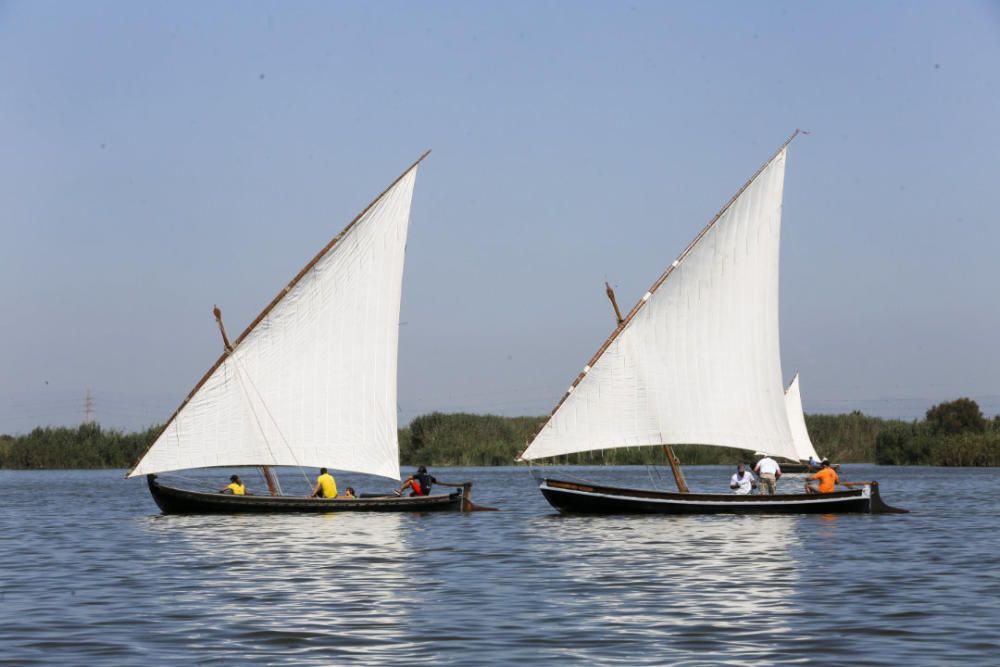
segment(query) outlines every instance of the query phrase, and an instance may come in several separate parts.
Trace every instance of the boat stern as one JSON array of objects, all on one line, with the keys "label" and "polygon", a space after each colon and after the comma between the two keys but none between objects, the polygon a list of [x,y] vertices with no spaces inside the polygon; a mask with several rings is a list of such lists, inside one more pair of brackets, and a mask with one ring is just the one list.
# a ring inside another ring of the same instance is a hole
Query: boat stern
[{"label": "boat stern", "polygon": [[891,513],[909,513],[909,510],[890,506],[882,500],[879,489],[879,485],[877,481],[872,481],[869,485],[865,485],[863,491],[869,498],[870,513],[874,514]]}]

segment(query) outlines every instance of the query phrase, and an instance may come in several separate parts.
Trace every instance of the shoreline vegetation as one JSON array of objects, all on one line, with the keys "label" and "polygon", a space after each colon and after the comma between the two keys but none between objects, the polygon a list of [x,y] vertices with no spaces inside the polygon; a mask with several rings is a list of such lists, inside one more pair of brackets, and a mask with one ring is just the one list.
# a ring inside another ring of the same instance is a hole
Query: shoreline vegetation
[{"label": "shoreline vegetation", "polygon": [[[1000,466],[1000,414],[988,421],[974,401],[964,398],[931,407],[923,420],[903,421],[867,416],[857,411],[838,415],[806,415],[807,427],[818,453],[837,463],[874,463],[890,465],[969,466]],[[457,466],[484,466],[511,465],[546,417],[515,417],[437,412],[415,418],[407,427],[399,429],[400,457],[402,465]],[[24,435],[0,435],[0,469],[86,469],[130,467],[160,431],[159,425],[129,434],[90,423],[74,427],[39,427]],[[666,465],[664,453],[659,447],[635,447],[588,452],[550,459],[547,463],[575,465]],[[672,446],[683,465],[728,464],[754,460],[753,451],[679,444]]]}]

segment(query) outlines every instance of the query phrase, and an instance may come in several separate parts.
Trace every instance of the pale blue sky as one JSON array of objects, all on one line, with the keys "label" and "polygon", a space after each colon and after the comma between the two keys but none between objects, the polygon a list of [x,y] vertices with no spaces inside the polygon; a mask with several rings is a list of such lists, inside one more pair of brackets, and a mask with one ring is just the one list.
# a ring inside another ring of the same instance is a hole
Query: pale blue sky
[{"label": "pale blue sky", "polygon": [[629,308],[675,256],[796,126],[810,130],[789,149],[782,254],[782,350],[786,380],[799,369],[807,412],[863,411],[884,416],[917,417],[933,403],[968,394],[991,415],[1000,412],[1000,226],[994,202],[1000,167],[1000,7],[996,2],[658,3],[508,2],[1,2],[0,18],[0,433],[81,421],[85,389],[93,391],[96,419],[109,426],[131,427],[165,420],[221,350],[210,307],[221,305],[230,331],[240,331],[314,253],[426,148],[434,149],[417,179],[404,288],[400,356],[400,420],[432,410],[544,415],[614,325],[602,281],[614,284]]}]

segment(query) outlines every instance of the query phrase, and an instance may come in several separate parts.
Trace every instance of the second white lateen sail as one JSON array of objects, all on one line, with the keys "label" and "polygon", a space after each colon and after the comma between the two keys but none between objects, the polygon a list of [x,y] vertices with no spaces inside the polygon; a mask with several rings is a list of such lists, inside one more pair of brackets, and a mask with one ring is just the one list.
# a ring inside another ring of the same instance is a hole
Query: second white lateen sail
[{"label": "second white lateen sail", "polygon": [[778,304],[779,253],[782,198],[787,147],[782,147],[658,279],[574,382],[550,418],[519,458],[529,460],[591,450],[673,443],[697,444],[759,450],[790,458],[797,456],[786,411],[780,356]]},{"label": "second white lateen sail", "polygon": [[789,420],[790,429],[792,434],[796,452],[795,461],[818,461],[819,457],[810,438],[805,422],[799,386],[799,375],[796,374],[785,392],[786,408]]}]

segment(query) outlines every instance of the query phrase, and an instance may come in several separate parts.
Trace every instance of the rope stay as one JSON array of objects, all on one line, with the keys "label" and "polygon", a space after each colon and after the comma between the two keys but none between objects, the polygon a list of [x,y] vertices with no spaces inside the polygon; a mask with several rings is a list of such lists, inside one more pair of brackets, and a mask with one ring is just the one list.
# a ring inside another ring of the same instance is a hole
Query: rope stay
[{"label": "rope stay", "polygon": [[237,378],[246,398],[265,445],[272,459],[276,458],[259,417],[244,383],[244,379],[249,384],[278,434],[302,475],[307,487],[311,490],[311,485],[308,477],[284,434],[249,374],[235,355],[229,355],[237,369]]}]

